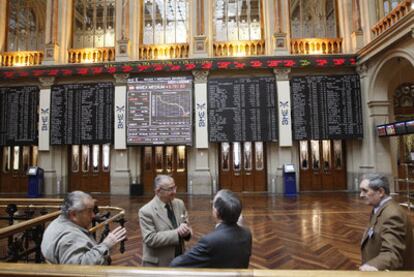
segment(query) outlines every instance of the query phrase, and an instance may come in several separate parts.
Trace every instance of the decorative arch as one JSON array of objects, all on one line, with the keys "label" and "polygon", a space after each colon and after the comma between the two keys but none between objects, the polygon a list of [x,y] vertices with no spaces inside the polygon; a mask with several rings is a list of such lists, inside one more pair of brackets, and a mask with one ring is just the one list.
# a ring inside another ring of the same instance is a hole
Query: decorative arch
[{"label": "decorative arch", "polygon": [[[399,58],[404,59],[414,68],[414,53],[408,50],[408,46],[407,49],[397,49],[390,51],[388,55],[379,63],[373,68],[372,75],[368,88],[368,100],[388,100],[389,96],[387,90],[382,88],[387,88],[386,84],[388,84],[391,78],[386,73],[386,67],[391,66],[390,61],[395,60]],[[381,91],[383,93],[377,93]]]}]

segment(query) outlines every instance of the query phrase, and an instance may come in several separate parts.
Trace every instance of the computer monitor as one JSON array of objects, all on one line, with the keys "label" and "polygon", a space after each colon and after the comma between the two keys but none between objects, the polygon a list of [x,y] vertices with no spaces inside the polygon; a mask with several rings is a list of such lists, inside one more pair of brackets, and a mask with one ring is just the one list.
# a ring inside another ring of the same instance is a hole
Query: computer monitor
[{"label": "computer monitor", "polygon": [[394,122],[395,130],[396,134],[398,135],[402,135],[406,134],[406,129],[405,122],[396,122],[395,124]]},{"label": "computer monitor", "polygon": [[379,137],[383,137],[387,135],[386,130],[384,125],[381,125],[377,126],[377,133]]},{"label": "computer monitor", "polygon": [[414,133],[414,120],[410,120],[412,121],[407,121],[405,122],[406,128],[406,132],[409,133]]},{"label": "computer monitor", "polygon": [[395,127],[393,123],[389,124],[387,124],[386,127],[386,132],[388,136],[391,136],[396,135]]}]

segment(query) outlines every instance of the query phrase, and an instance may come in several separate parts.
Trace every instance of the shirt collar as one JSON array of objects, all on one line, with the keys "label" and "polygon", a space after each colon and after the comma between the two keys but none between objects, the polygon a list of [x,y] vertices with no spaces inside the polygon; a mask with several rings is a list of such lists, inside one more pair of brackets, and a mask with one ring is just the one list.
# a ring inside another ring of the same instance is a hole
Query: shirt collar
[{"label": "shirt collar", "polygon": [[380,201],[379,205],[374,208],[374,214],[376,214],[380,208],[384,206],[385,204],[386,203],[392,199],[392,197],[390,196],[388,196],[384,198]]}]

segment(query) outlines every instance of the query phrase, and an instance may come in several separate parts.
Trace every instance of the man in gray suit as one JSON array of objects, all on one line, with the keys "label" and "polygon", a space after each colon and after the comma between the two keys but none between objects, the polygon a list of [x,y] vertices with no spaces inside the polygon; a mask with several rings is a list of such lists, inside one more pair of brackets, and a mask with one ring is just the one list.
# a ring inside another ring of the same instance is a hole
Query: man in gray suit
[{"label": "man in gray suit", "polygon": [[169,265],[173,258],[183,253],[184,249],[184,240],[189,240],[192,235],[192,231],[188,223],[188,215],[186,209],[182,200],[175,198],[176,192],[176,186],[173,178],[167,175],[158,175],[154,180],[154,190],[155,194],[154,198],[140,209],[138,215],[143,241],[143,249],[142,266],[155,266],[165,267]]}]

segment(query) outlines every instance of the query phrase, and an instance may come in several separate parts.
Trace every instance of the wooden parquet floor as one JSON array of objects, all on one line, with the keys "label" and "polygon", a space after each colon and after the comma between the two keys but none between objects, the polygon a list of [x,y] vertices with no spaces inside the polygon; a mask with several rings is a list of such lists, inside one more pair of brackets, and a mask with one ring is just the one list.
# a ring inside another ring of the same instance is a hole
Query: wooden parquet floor
[{"label": "wooden parquet floor", "polygon": [[[357,269],[360,263],[360,256],[359,243],[368,220],[371,209],[360,200],[357,193],[324,193],[304,194],[294,197],[289,197],[261,194],[241,194],[245,224],[251,229],[253,236],[253,250],[250,262],[249,268],[264,269],[323,269],[352,270]],[[142,256],[142,242],[138,218],[138,209],[153,197],[147,196],[134,197],[124,196],[95,196],[98,200],[98,205],[111,205],[121,207],[126,210],[128,237],[125,253],[120,254],[118,249],[114,250],[112,254],[113,265],[140,266]],[[186,204],[194,234],[187,247],[191,247],[205,234],[211,231],[215,225],[211,212],[211,196],[194,196],[180,195],[177,197],[183,199]],[[414,223],[414,212],[411,212],[411,217]]]}]

